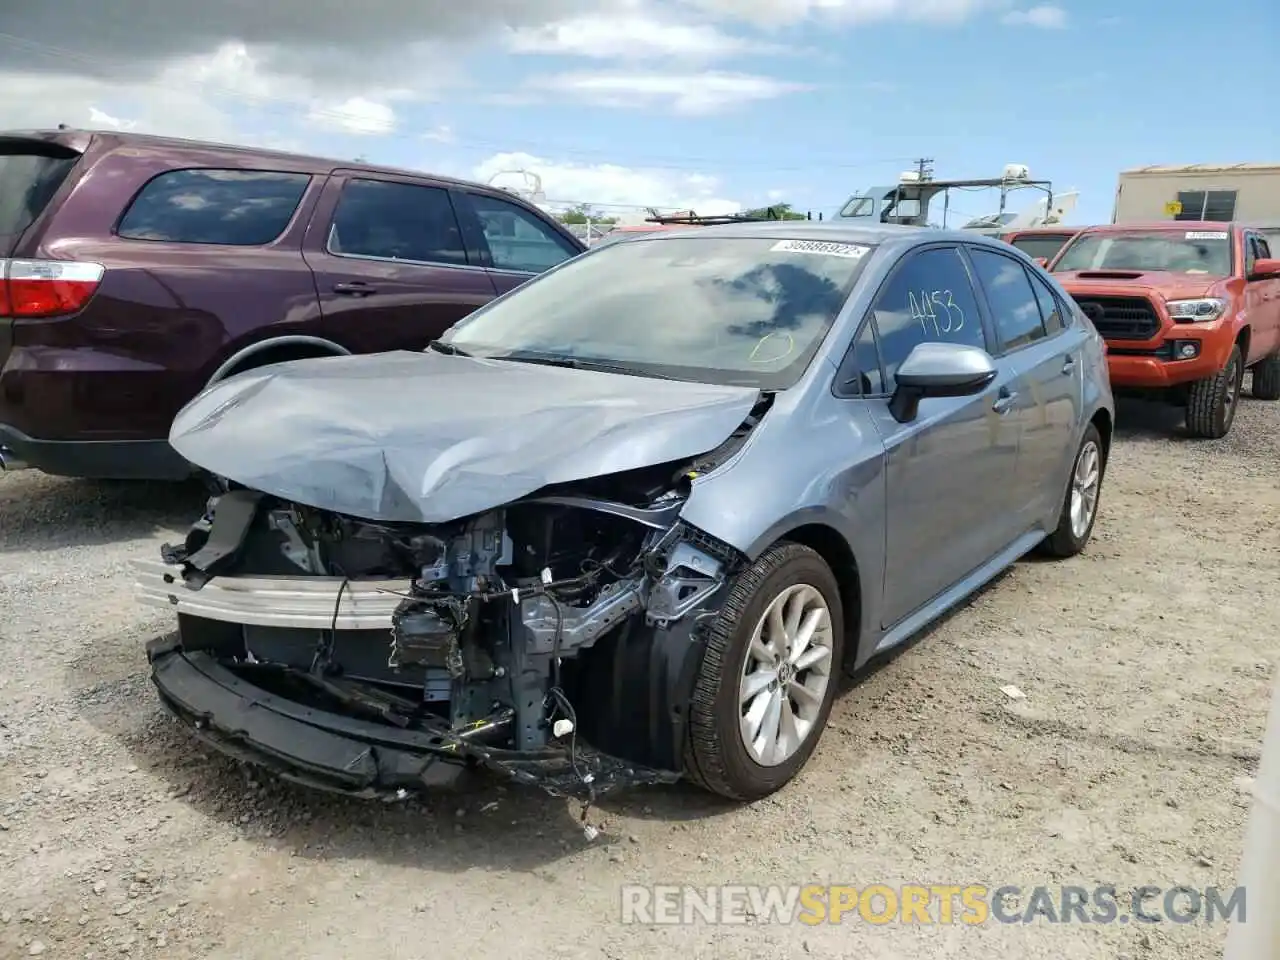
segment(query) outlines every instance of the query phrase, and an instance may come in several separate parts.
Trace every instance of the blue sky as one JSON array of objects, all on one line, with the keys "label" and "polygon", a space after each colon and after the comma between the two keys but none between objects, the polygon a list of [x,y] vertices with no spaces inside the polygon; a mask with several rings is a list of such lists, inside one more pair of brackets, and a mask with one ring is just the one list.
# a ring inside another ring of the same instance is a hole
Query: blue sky
[{"label": "blue sky", "polygon": [[[613,204],[692,204],[699,209],[787,200],[802,209],[831,211],[859,187],[891,182],[918,157],[930,157],[938,178],[996,177],[1005,163],[1025,163],[1034,176],[1082,191],[1075,222],[1108,220],[1118,170],[1147,163],[1280,161],[1280,135],[1267,92],[1279,80],[1280,4],[1259,0],[1219,3],[1071,0],[1053,6],[982,0],[558,0],[514,6],[507,0],[474,0],[438,33],[439,16],[397,19],[394,32],[350,38],[350,58],[332,39],[242,17],[193,24],[193,36],[149,38],[149,62],[101,37],[39,31],[0,35],[0,75],[15,72],[7,86],[20,92],[36,68],[43,72],[41,117],[27,98],[10,97],[0,108],[0,126],[69,122],[259,142],[479,178],[519,166],[539,172],[548,199]],[[961,216],[991,212],[994,198],[971,195],[952,199]],[[396,0],[366,0],[374,8]]]}]

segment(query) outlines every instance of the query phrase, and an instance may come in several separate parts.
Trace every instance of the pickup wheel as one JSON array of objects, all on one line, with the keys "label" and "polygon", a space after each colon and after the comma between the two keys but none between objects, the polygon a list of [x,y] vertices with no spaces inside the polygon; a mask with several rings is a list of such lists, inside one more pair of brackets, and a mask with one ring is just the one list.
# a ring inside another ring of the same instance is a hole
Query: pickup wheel
[{"label": "pickup wheel", "polygon": [[1244,373],[1243,359],[1239,346],[1235,344],[1224,368],[1214,375],[1192,383],[1189,388],[1186,412],[1186,429],[1192,437],[1207,439],[1220,439],[1228,433],[1234,420]]},{"label": "pickup wheel", "polygon": [[783,541],[774,545],[735,577],[721,610],[711,625],[690,704],[685,769],[691,781],[712,792],[737,801],[757,800],[780,789],[798,773],[813,752],[825,725],[836,693],[844,639],[840,591],[831,570],[819,554],[804,545]]},{"label": "pickup wheel", "polygon": [[1105,459],[1100,433],[1091,423],[1086,429],[1076,456],[1057,528],[1041,545],[1041,552],[1055,558],[1067,558],[1082,552],[1090,537],[1097,517],[1102,482],[1105,471]]},{"label": "pickup wheel", "polygon": [[1269,401],[1280,399],[1280,352],[1266,358],[1254,366],[1252,371],[1253,377],[1252,394],[1255,399]]}]

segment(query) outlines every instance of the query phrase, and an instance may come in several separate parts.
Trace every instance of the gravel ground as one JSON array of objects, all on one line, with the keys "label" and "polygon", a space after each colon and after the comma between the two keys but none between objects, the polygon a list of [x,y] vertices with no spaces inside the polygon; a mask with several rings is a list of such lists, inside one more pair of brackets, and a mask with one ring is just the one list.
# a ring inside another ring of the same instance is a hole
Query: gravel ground
[{"label": "gravel ground", "polygon": [[[1176,418],[1159,409],[1126,404],[1092,546],[1069,563],[1024,562],[924,638],[845,692],[809,770],[787,790],[752,807],[729,807],[682,787],[637,792],[605,805],[602,836],[589,844],[576,823],[577,806],[479,779],[421,804],[369,805],[282,785],[204,751],[158,709],[145,669],[141,644],[171,624],[133,605],[127,563],[183,531],[204,500],[197,488],[65,481],[28,472],[0,477],[0,901],[0,956],[220,958],[479,957],[595,958],[808,956],[898,958],[1208,958],[1221,950],[1224,925],[871,925],[855,918],[840,925],[648,926],[619,923],[619,885],[626,883],[905,883],[1233,885],[1273,669],[1280,555],[1280,407],[1245,399],[1232,435],[1220,442],[1190,442],[1176,436]],[[1000,689],[1012,683],[1026,695],[1013,700]]]}]

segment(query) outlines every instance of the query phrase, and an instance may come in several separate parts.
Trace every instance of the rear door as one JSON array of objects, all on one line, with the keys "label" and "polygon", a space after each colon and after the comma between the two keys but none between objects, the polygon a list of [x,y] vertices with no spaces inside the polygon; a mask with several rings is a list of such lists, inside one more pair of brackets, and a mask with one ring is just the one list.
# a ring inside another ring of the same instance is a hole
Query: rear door
[{"label": "rear door", "polygon": [[481,255],[498,293],[504,293],[583,251],[582,245],[543,216],[519,204],[484,192],[455,189],[453,195],[465,227],[470,227],[469,233],[481,250]]},{"label": "rear door", "polygon": [[420,348],[496,295],[494,283],[480,262],[480,251],[467,247],[449,188],[427,182],[350,170],[334,171],[305,238],[304,255],[314,274],[325,335],[360,353]]},{"label": "rear door", "polygon": [[1011,365],[1015,373],[1012,419],[1016,422],[1020,438],[1017,468],[1008,487],[1008,507],[1018,515],[1019,536],[1050,512],[1062,494],[1058,480],[1064,480],[1074,455],[1075,431],[1083,398],[1082,362],[1079,354],[1083,333],[1076,327],[1064,328],[1065,311],[1047,285],[1017,259],[975,244],[966,248],[989,305],[996,341],[994,352]]}]

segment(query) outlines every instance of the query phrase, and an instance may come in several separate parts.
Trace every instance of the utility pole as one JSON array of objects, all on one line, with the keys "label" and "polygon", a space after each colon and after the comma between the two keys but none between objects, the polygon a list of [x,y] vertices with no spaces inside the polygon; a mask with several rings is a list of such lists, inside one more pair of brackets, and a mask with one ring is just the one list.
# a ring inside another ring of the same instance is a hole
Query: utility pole
[{"label": "utility pole", "polygon": [[919,158],[916,162],[919,181],[928,181],[933,179],[933,158]]}]

